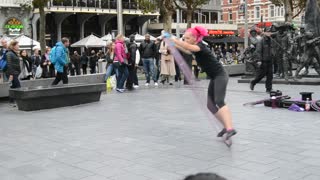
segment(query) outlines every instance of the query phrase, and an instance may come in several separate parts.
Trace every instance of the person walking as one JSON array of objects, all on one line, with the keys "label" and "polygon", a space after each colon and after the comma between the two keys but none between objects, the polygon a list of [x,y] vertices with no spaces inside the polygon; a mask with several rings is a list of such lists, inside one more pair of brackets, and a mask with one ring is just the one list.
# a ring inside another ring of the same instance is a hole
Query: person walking
[{"label": "person walking", "polygon": [[160,74],[162,78],[161,83],[164,84],[165,84],[166,80],[170,85],[173,85],[171,79],[172,78],[176,75],[176,72],[174,59],[172,54],[171,54],[165,41],[162,41],[160,45],[160,47],[159,51],[161,54],[161,61],[160,59],[161,66],[161,70]]},{"label": "person walking", "polygon": [[156,74],[154,70],[155,60],[156,51],[156,47],[154,43],[150,39],[150,35],[148,34],[145,35],[145,40],[141,43],[139,48],[141,56],[143,62],[144,70],[146,78],[146,82],[145,86],[149,86],[150,84],[150,78],[152,77],[154,81],[154,85],[157,86],[158,86],[158,84],[156,78]]},{"label": "person walking", "polygon": [[[17,54],[19,50],[19,45],[18,41],[14,40],[13,39],[10,43],[8,50],[8,51],[6,54],[7,65],[7,69],[6,74],[11,84],[10,88],[15,89],[15,88],[19,88],[21,87],[19,79],[19,76],[21,72],[20,64],[20,60],[18,54]],[[10,104],[14,107],[16,107],[14,100],[12,97],[9,97]]]},{"label": "person walking", "polygon": [[250,89],[253,91],[256,84],[259,83],[266,75],[266,82],[265,86],[266,88],[266,92],[270,93],[271,89],[272,91],[273,70],[272,48],[272,44],[271,40],[270,33],[266,32],[262,35],[262,39],[258,42],[256,47],[257,59],[257,65],[258,67],[256,75],[254,80],[251,81],[250,85]]},{"label": "person walking", "polygon": [[115,53],[114,62],[113,64],[116,72],[117,80],[117,89],[116,87],[117,92],[123,93],[124,91],[124,84],[128,76],[128,71],[126,63],[125,65],[126,58],[127,60],[127,55],[125,52],[124,36],[122,34],[118,34],[116,38],[115,49]]},{"label": "person walking", "polygon": [[30,80],[32,76],[32,63],[31,59],[28,55],[26,50],[21,50],[20,53],[20,66],[21,72],[19,76],[19,79],[22,80]]},{"label": "person walking", "polygon": [[83,52],[81,58],[80,56],[80,61],[83,75],[86,75],[87,73],[87,68],[89,59],[85,52]]},{"label": "person walking", "polygon": [[91,53],[90,60],[89,58],[90,72],[91,74],[95,74],[96,72],[96,68],[98,60],[98,57],[94,50],[92,50]]},{"label": "person walking", "polygon": [[69,52],[67,48],[68,48],[70,43],[68,38],[63,37],[61,41],[57,43],[55,48],[55,52],[53,56],[54,59],[50,60],[54,62],[55,68],[57,72],[56,77],[52,84],[53,85],[57,85],[62,79],[63,83],[64,84],[68,84],[68,82],[67,67],[69,62],[68,58],[69,58],[68,52]]}]

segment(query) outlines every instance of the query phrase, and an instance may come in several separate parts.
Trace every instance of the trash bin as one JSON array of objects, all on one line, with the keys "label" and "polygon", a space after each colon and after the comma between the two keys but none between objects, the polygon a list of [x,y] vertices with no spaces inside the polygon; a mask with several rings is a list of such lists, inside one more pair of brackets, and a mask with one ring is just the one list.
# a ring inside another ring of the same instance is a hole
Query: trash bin
[{"label": "trash bin", "polygon": [[98,73],[106,73],[106,67],[107,63],[105,59],[99,59],[98,62]]}]

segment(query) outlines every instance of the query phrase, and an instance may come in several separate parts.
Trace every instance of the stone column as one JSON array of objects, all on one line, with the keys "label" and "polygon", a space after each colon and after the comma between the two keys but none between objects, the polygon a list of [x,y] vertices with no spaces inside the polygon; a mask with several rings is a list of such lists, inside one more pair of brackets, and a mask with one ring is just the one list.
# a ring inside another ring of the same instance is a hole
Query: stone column
[{"label": "stone column", "polygon": [[62,32],[60,31],[62,31],[61,27],[62,23],[67,17],[71,15],[72,14],[56,14],[55,17],[55,19],[57,27],[57,41],[61,41],[61,36]]},{"label": "stone column", "polygon": [[37,23],[40,18],[40,14],[34,14],[34,16],[31,23],[32,23],[33,32],[32,36],[33,34],[33,39],[36,40],[37,40]]}]

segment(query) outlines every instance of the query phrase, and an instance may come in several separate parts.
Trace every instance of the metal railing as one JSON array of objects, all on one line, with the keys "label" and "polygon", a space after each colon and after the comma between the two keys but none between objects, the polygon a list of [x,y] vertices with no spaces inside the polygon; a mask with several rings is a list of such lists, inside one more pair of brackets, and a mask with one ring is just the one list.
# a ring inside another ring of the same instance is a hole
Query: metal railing
[{"label": "metal railing", "polygon": [[14,7],[16,6],[20,6],[20,4],[24,4],[29,3],[32,1],[30,0],[0,0],[0,6],[5,6],[10,7],[10,6]]},{"label": "metal railing", "polygon": [[[50,0],[48,4],[48,8],[53,7],[65,7],[84,8],[88,8],[107,9],[116,9],[117,7],[117,0],[64,0],[63,2],[56,0]],[[137,3],[132,0],[129,0],[129,2],[123,2],[123,9],[139,9],[139,7]]]}]

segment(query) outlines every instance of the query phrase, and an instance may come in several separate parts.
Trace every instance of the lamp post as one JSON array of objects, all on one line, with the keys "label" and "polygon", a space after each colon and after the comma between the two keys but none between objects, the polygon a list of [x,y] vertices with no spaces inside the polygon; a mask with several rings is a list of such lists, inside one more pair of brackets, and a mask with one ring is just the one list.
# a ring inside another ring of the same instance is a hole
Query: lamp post
[{"label": "lamp post", "polygon": [[245,46],[245,50],[248,46],[248,22],[247,7],[247,0],[245,0],[244,10],[245,20],[245,31],[244,35],[246,36],[244,36],[245,40],[244,38]]},{"label": "lamp post", "polygon": [[123,25],[123,15],[122,0],[117,0],[117,18],[118,34],[126,35],[124,34]]},{"label": "lamp post", "polygon": [[176,11],[176,34],[177,38],[180,38],[180,25],[179,27],[180,19],[180,12],[178,8]]}]

